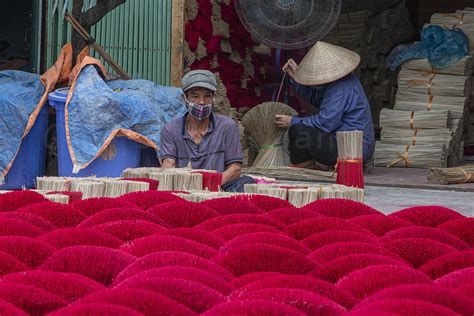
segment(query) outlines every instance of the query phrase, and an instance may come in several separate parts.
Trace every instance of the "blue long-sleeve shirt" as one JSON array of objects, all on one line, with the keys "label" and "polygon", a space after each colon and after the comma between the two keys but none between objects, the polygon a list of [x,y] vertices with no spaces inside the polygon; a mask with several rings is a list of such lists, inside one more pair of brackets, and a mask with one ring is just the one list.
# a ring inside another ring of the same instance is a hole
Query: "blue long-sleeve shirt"
[{"label": "blue long-sleeve shirt", "polygon": [[348,131],[359,130],[364,132],[363,147],[363,157],[364,161],[370,160],[374,152],[375,144],[375,138],[370,106],[362,86],[358,79],[353,73],[343,78],[327,85],[323,88],[314,86],[304,86],[297,83],[292,80],[293,87],[298,94],[310,102],[313,106],[320,107],[319,114],[303,118],[297,117],[292,118],[291,124],[303,124],[320,129],[325,132],[335,133],[338,131]]}]

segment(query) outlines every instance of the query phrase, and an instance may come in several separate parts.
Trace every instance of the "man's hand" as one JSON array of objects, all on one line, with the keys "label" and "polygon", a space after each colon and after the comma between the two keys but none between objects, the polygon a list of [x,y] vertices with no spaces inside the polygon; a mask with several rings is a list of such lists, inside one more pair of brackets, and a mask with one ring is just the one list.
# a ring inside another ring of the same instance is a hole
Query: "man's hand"
[{"label": "man's hand", "polygon": [[276,115],[274,121],[275,125],[281,128],[289,128],[291,125],[292,116],[284,115]]},{"label": "man's hand", "polygon": [[282,69],[283,71],[288,73],[291,77],[294,77],[294,74],[297,68],[298,68],[298,64],[292,59],[289,59],[285,65],[284,65]]},{"label": "man's hand", "polygon": [[161,167],[166,169],[171,168],[175,168],[176,164],[176,160],[169,158],[167,158],[162,161]]}]

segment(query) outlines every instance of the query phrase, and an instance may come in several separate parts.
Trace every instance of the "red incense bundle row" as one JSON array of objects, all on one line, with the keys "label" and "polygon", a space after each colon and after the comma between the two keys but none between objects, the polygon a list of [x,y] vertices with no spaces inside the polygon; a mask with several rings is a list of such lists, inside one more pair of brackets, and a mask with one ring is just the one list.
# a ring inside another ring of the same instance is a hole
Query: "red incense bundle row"
[{"label": "red incense bundle row", "polygon": [[338,159],[337,166],[337,178],[336,183],[338,184],[364,189],[363,164],[362,156],[363,138],[363,132],[359,131],[350,131],[348,132],[337,132]]},{"label": "red incense bundle row", "polygon": [[216,192],[220,190],[220,187],[222,183],[222,174],[220,173],[215,173],[209,172],[199,171],[195,173],[197,173],[202,174],[203,178],[202,182],[203,180],[202,188],[209,191]]}]

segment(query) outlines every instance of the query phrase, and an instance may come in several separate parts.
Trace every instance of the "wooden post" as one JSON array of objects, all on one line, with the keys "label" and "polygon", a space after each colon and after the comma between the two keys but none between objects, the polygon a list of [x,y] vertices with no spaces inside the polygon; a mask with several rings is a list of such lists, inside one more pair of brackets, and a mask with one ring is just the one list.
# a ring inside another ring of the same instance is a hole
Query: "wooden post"
[{"label": "wooden post", "polygon": [[181,79],[183,75],[183,58],[184,36],[184,0],[172,0],[172,23],[171,46],[171,75],[170,82],[172,86],[181,87]]}]

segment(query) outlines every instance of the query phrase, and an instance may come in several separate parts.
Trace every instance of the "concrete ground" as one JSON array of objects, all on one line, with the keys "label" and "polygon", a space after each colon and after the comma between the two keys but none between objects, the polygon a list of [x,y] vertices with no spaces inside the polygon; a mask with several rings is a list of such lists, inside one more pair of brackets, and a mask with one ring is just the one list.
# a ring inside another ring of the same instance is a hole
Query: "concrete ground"
[{"label": "concrete ground", "polygon": [[369,186],[365,188],[365,203],[386,214],[389,214],[407,207],[422,205],[438,205],[450,208],[466,216],[474,217],[474,192],[465,192],[442,190],[416,189],[378,186]]}]

